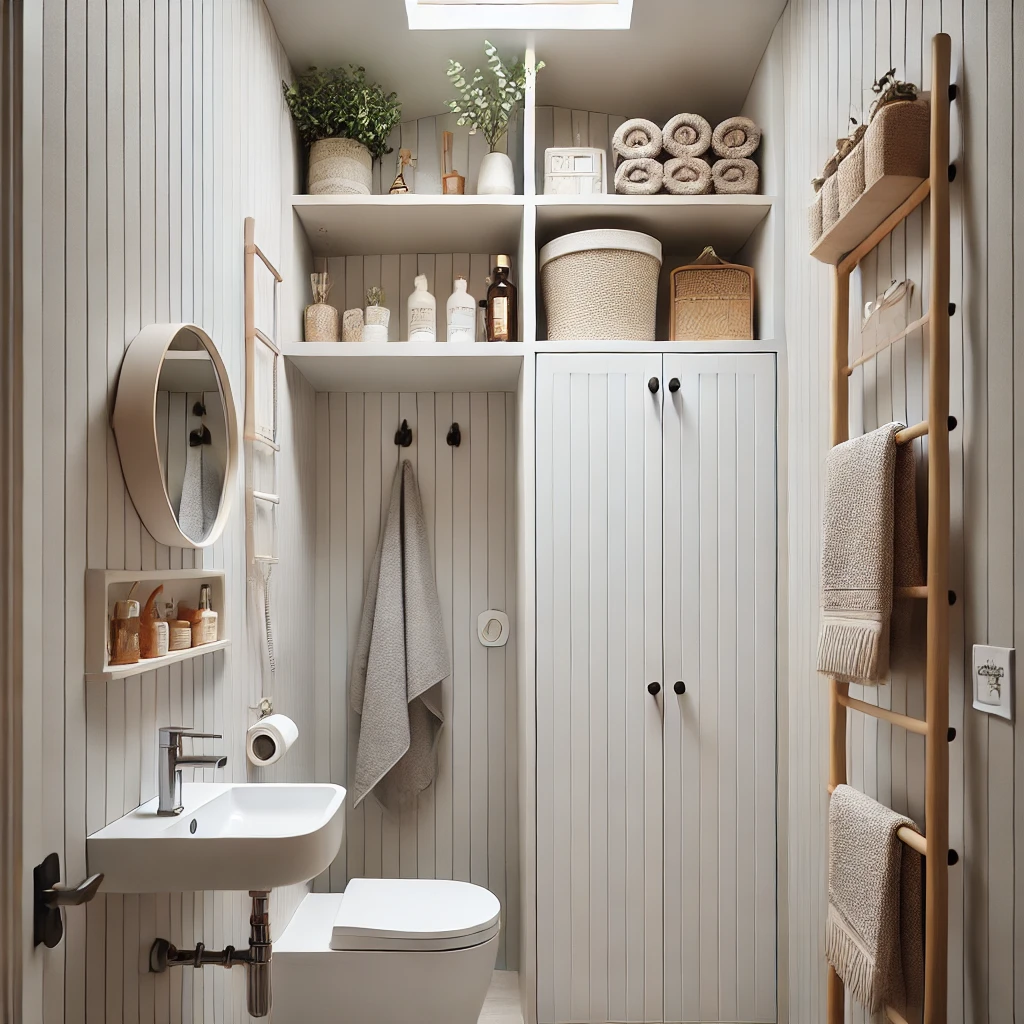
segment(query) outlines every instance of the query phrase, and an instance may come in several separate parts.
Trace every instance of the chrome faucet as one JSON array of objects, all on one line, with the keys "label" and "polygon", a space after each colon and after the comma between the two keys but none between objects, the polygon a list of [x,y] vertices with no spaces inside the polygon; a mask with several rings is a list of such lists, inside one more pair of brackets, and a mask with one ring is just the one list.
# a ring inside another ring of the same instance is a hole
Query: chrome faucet
[{"label": "chrome faucet", "polygon": [[182,749],[183,738],[218,739],[222,738],[221,734],[195,732],[183,727],[160,727],[159,732],[159,752],[158,775],[159,794],[158,815],[177,815],[183,811],[181,767],[223,767],[227,762],[226,755],[184,755]]}]

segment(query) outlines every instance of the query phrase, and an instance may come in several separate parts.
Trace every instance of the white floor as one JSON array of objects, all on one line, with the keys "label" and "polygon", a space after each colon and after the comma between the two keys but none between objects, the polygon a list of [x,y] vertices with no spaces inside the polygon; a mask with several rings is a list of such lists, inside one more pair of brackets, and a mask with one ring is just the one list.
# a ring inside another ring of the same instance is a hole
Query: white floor
[{"label": "white floor", "polygon": [[522,1024],[523,1018],[520,1007],[518,974],[516,972],[494,971],[492,981],[478,1024]]}]

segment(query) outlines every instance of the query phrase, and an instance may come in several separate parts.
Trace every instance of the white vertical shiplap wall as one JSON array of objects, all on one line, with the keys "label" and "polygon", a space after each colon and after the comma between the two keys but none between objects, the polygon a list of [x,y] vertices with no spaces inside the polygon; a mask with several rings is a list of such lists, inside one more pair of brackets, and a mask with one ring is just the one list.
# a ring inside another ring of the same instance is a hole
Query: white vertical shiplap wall
[{"label": "white vertical shiplap wall", "polygon": [[[371,796],[357,808],[349,806],[345,844],[330,871],[315,881],[318,890],[341,891],[351,877],[458,878],[488,887],[502,903],[502,941],[498,966],[517,966],[519,909],[517,743],[515,498],[516,398],[506,393],[326,393],[317,396],[316,665],[316,780],[346,784],[358,743],[358,716],[350,714],[347,681],[367,578],[399,458],[409,459],[415,469],[426,515],[439,594],[450,645],[453,673],[443,684],[444,727],[440,736],[437,779],[413,807],[392,819]],[[507,611],[514,635],[505,647],[487,649],[476,639],[477,615],[489,607]],[[413,445],[405,450],[394,444],[394,433],[404,418],[413,430]],[[448,447],[445,438],[453,421],[461,425],[461,447]]]},{"label": "white vertical shiplap wall", "polygon": [[[25,689],[25,869],[55,849],[72,884],[86,875],[85,836],[156,794],[155,746],[157,725],[178,722],[225,735],[204,748],[228,753],[227,779],[246,779],[243,734],[248,722],[248,652],[243,638],[245,594],[242,480],[236,480],[233,517],[222,539],[204,554],[158,545],[143,528],[125,489],[107,417],[125,347],[143,325],[156,321],[195,321],[214,337],[227,364],[239,414],[244,400],[243,218],[255,215],[260,246],[281,267],[304,268],[308,262],[286,202],[298,185],[296,146],[279,84],[291,71],[259,0],[135,0],[68,4],[47,0],[25,7],[24,111],[24,401],[31,422],[24,441]],[[246,944],[248,909],[242,895],[108,895],[66,915],[65,940],[53,950],[31,949],[30,920],[25,921],[25,1021],[225,1022],[244,1018],[244,972],[206,969],[154,976],[145,972],[145,951],[158,933],[179,944]],[[230,594],[227,631],[237,641],[230,650],[109,684],[85,686],[83,593],[85,568],[188,568],[196,564],[226,569]],[[278,658],[290,675],[279,679],[279,709],[293,714],[310,738],[313,718],[306,681],[313,678],[309,614],[313,530],[312,471],[313,389],[290,374],[283,398],[282,462],[285,480],[300,496],[282,505],[282,542]],[[312,774],[312,745],[308,742],[290,754],[277,777]],[[297,329],[302,295],[285,282],[283,329]],[[293,904],[298,893],[288,890],[277,909]]]},{"label": "white vertical shiplap wall", "polygon": [[[1015,358],[1024,343],[1019,310],[1024,309],[1024,260],[1016,258],[1015,238],[1024,236],[1021,167],[1014,141],[1024,130],[1024,78],[1013,71],[1024,59],[1024,23],[1013,0],[792,0],[785,14],[787,327],[790,374],[790,701],[789,740],[790,1008],[792,1022],[820,1022],[824,1014],[825,827],[827,811],[828,704],[825,684],[814,674],[823,460],[828,446],[828,356],[829,270],[807,257],[806,207],[811,197],[809,181],[827,158],[875,78],[888,69],[927,87],[931,78],[931,35],[942,30],[953,36],[953,76],[962,91],[953,111],[952,260],[951,411],[960,424],[951,434],[952,586],[959,598],[951,610],[950,721],[958,733],[950,748],[950,841],[961,857],[950,873],[949,1020],[1002,1022],[1024,1019],[1024,748],[1020,727],[971,709],[971,646],[977,642],[1011,646],[1024,644],[1024,464],[1024,419],[1015,416],[1015,404],[1024,398],[1024,359]],[[866,717],[850,714],[850,783],[922,821],[924,752],[921,739]],[[928,345],[918,332],[856,372],[851,382],[851,431],[866,430],[891,419],[920,420],[926,412]],[[927,307],[928,230],[927,205],[883,243],[863,270],[860,300],[873,297],[895,278],[910,277],[918,286],[918,309]],[[890,685],[873,690],[854,687],[851,695],[915,715],[924,714],[922,673],[916,665],[893,673]],[[856,294],[851,304],[852,356],[860,342]],[[928,443],[916,442],[923,489]]]}]

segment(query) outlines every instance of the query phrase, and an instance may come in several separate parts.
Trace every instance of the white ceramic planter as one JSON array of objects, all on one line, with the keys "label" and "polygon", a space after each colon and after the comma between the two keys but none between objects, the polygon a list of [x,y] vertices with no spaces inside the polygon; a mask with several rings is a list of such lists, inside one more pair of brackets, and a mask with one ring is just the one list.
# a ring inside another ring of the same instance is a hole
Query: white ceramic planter
[{"label": "white ceramic planter", "polygon": [[484,156],[480,167],[477,186],[477,195],[511,195],[515,193],[515,182],[513,165],[511,160],[506,154],[498,152],[491,152]]},{"label": "white ceramic planter", "polygon": [[372,183],[372,159],[369,151],[362,143],[346,138],[331,138],[316,142],[310,147],[308,181],[308,194],[370,194]]},{"label": "white ceramic planter", "polygon": [[389,342],[389,334],[388,327],[380,324],[372,324],[368,323],[363,326],[362,333],[362,342]]}]

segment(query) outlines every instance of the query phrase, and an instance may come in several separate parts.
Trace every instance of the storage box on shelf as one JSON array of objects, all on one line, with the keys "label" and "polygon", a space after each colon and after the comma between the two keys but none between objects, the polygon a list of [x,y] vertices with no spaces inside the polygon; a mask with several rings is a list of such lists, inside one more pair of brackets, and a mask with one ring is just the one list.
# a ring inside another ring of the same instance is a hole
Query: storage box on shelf
[{"label": "storage box on shelf", "polygon": [[[119,570],[91,569],[86,572],[85,600],[86,620],[85,676],[87,681],[108,681],[137,675],[226,648],[231,643],[225,632],[225,573],[220,570],[196,569]],[[164,589],[157,601],[161,608],[167,602],[197,607],[202,584],[210,584],[213,608],[218,612],[218,636],[214,642],[171,652],[161,657],[140,660],[134,664],[111,665],[109,661],[108,640],[110,632],[110,618],[115,602],[125,599],[135,582],[139,584],[133,596],[143,605],[151,592],[162,584]]]}]

